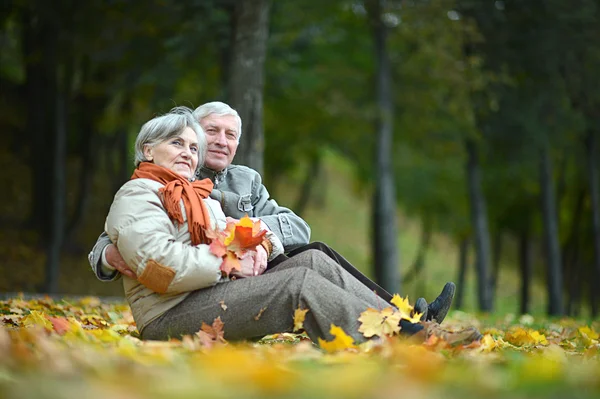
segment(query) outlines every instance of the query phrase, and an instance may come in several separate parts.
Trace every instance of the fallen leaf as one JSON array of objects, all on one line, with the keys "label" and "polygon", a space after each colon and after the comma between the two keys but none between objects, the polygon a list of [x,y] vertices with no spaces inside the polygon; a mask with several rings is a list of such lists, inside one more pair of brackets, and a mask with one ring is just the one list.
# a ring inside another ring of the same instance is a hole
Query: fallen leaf
[{"label": "fallen leaf", "polygon": [[226,311],[228,307],[227,306],[224,302],[223,300],[219,302],[220,305],[223,310]]},{"label": "fallen leaf", "polygon": [[361,324],[358,331],[362,333],[365,337],[369,338],[375,335],[381,337],[386,335],[390,336],[399,332],[400,328],[399,323],[401,319],[401,315],[391,307],[388,307],[380,311],[372,308],[369,308],[361,314],[358,320]]},{"label": "fallen leaf", "polygon": [[350,349],[356,349],[357,347],[354,343],[353,338],[345,333],[343,329],[335,325],[331,324],[330,333],[335,338],[331,341],[326,341],[318,337],[318,342],[321,348],[325,350],[330,353],[336,352],[341,350]]},{"label": "fallen leaf", "polygon": [[255,317],[254,315],[254,319],[257,321],[259,320],[266,309],[267,308],[261,308],[259,312]]},{"label": "fallen leaf", "polygon": [[27,327],[36,325],[44,327],[48,331],[53,331],[53,325],[44,313],[39,311],[30,311],[30,314],[26,316],[22,319],[22,324]]},{"label": "fallen leaf", "polygon": [[306,315],[306,314],[309,310],[308,308],[306,309],[301,309],[299,308],[295,310],[294,315],[294,325],[293,332],[303,330],[303,325]]}]

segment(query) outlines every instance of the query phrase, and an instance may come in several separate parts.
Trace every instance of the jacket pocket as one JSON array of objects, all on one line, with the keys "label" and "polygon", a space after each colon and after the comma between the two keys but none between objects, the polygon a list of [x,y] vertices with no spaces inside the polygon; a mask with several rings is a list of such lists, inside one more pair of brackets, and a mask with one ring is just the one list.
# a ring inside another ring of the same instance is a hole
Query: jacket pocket
[{"label": "jacket pocket", "polygon": [[241,195],[238,201],[238,207],[239,211],[249,213],[253,210],[253,206],[251,202],[251,194]]}]

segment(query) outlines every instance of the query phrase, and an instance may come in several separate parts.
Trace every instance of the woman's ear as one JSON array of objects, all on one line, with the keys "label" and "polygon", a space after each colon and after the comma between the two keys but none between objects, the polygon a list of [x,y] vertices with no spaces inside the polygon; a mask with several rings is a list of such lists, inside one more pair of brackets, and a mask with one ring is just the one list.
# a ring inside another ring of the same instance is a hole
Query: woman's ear
[{"label": "woman's ear", "polygon": [[152,151],[152,146],[146,144],[145,143],[143,152],[146,159],[146,160],[151,161],[153,160]]}]

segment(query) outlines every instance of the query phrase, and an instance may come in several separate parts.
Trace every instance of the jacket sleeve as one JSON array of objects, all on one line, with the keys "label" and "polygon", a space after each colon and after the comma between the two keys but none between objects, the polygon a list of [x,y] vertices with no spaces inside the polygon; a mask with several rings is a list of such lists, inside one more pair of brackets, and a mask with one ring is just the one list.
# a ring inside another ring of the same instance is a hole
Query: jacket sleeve
[{"label": "jacket sleeve", "polygon": [[88,256],[88,260],[93,271],[97,278],[101,281],[106,282],[115,281],[119,279],[121,275],[116,269],[110,273],[106,273],[102,265],[102,253],[107,246],[112,243],[106,232],[102,232],[92,250]]},{"label": "jacket sleeve", "polygon": [[308,244],[310,239],[311,230],[308,224],[300,217],[288,208],[280,206],[274,199],[270,198],[270,194],[262,183],[260,174],[256,174],[253,182],[252,193],[253,216],[261,219],[268,227],[281,241],[286,252],[290,251],[301,246]]},{"label": "jacket sleeve", "polygon": [[222,260],[210,252],[208,245],[202,244],[195,246],[177,241],[178,228],[169,218],[156,192],[138,180],[138,184],[125,184],[115,197],[106,222],[106,231],[111,240],[116,244],[125,261],[138,275],[138,281],[157,293],[177,293],[186,292],[214,285],[221,277],[219,267]]}]

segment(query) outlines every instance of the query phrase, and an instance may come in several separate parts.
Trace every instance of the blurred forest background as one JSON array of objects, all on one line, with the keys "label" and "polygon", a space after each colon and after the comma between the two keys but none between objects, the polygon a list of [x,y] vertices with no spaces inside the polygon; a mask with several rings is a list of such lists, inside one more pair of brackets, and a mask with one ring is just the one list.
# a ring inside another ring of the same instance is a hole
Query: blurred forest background
[{"label": "blurred forest background", "polygon": [[598,174],[598,138],[600,130],[600,0],[273,0],[53,0],[0,0],[0,182],[3,194],[0,200],[0,292],[57,292],[67,294],[122,295],[121,283],[103,284],[95,280],[86,258],[100,232],[113,195],[132,173],[132,143],[142,123],[176,105],[195,107],[214,99],[228,102],[241,113],[245,128],[235,162],[262,170],[265,184],[275,199],[304,217],[313,228],[313,239],[327,242],[392,291],[433,298],[446,280],[454,280],[459,288],[454,307],[487,312],[524,312],[597,316],[600,303],[600,222]]}]

